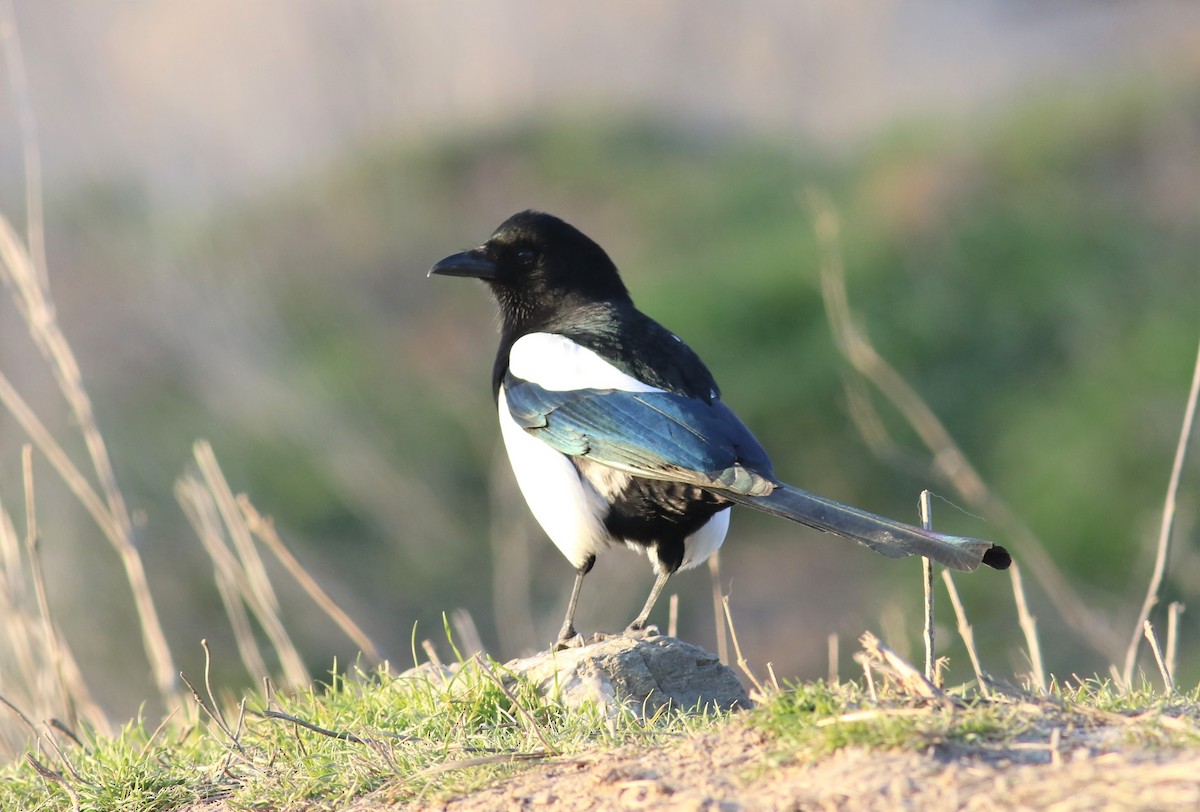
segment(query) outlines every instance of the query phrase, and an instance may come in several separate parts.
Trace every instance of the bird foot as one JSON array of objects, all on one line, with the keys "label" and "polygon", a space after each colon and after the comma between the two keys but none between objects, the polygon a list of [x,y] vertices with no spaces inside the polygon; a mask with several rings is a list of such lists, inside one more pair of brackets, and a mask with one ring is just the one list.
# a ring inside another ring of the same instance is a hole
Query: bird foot
[{"label": "bird foot", "polygon": [[581,648],[594,644],[621,637],[639,640],[655,637],[661,635],[656,625],[638,626],[632,624],[619,634],[603,632],[596,632],[586,637],[572,629],[567,633],[561,634],[558,639],[553,645],[551,651],[556,652],[574,648]]},{"label": "bird foot", "polygon": [[579,634],[572,629],[570,635],[561,635],[552,646],[551,651],[556,652],[562,651],[573,648],[582,648],[590,642],[586,640]]},{"label": "bird foot", "polygon": [[658,627],[652,624],[643,626],[632,624],[624,631],[624,636],[635,639],[645,639],[661,635]]}]

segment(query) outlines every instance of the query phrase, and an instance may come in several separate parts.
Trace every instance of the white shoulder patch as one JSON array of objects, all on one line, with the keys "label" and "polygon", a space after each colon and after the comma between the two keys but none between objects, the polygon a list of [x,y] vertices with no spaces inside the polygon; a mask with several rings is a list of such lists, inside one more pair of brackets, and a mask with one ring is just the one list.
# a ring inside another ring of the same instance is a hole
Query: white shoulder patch
[{"label": "white shoulder patch", "polygon": [[521,337],[511,347],[509,359],[509,368],[513,375],[552,391],[570,391],[578,389],[610,389],[633,392],[659,392],[666,391],[647,384],[623,372],[593,351],[577,344],[565,336],[551,333],[532,333]]}]

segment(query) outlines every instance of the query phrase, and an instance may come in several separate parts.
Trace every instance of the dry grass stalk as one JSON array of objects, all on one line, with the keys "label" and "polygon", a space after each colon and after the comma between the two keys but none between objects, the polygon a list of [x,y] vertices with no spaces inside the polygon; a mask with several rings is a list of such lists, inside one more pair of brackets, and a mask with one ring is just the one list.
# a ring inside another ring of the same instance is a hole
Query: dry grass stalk
[{"label": "dry grass stalk", "polygon": [[[836,346],[851,367],[901,413],[930,452],[934,469],[974,509],[1001,525],[1025,558],[1065,622],[1097,651],[1112,660],[1121,652],[1122,641],[1103,617],[1089,609],[1045,550],[1044,545],[1002,500],[998,499],[931,409],[905,379],[880,355],[856,321],[849,306],[838,240],[840,221],[827,195],[811,187],[807,195],[821,252],[822,295]],[[854,378],[845,387],[851,403],[851,415],[867,443],[882,457],[896,456],[896,447],[870,401],[867,390]]]},{"label": "dry grass stalk", "polygon": [[252,714],[264,718],[285,721],[324,736],[342,741],[359,744],[365,744],[369,741],[353,733],[342,731],[336,731],[316,725],[308,721],[284,712],[266,709],[261,711],[251,710]]},{"label": "dry grass stalk", "polygon": [[114,523],[101,498],[24,399],[19,394],[5,375],[0,371],[0,400],[30,437],[35,445],[52,465],[74,495],[114,546],[120,545],[120,530]]},{"label": "dry grass stalk", "polygon": [[[471,613],[466,608],[457,608],[450,613],[450,621],[454,634],[461,643],[463,650],[469,652],[473,655],[486,653],[483,643],[476,624]],[[375,663],[379,663],[376,654],[369,655],[376,658]]]},{"label": "dry grass stalk", "polygon": [[163,716],[157,727],[153,731],[146,741],[138,755],[139,760],[144,759],[160,736],[178,713],[180,709],[178,705]]},{"label": "dry grass stalk", "polygon": [[241,660],[249,673],[258,680],[266,678],[269,672],[255,637],[246,607],[240,597],[244,590],[237,584],[243,577],[234,555],[226,546],[218,512],[209,492],[202,483],[192,477],[184,477],[176,482],[175,493],[183,511],[214,565],[214,578],[223,607],[229,619]]},{"label": "dry grass stalk", "polygon": [[839,654],[839,637],[836,632],[828,635],[827,639],[828,661],[828,669],[827,676],[828,684],[835,685],[840,681]]},{"label": "dry grass stalk", "polygon": [[439,672],[443,671],[445,667],[438,654],[432,641],[428,639],[423,639],[421,645],[423,650],[428,660],[434,667]]},{"label": "dry grass stalk", "polygon": [[[925,651],[924,673],[926,678],[936,685],[938,681],[935,666],[935,631],[933,573],[933,563],[928,557],[922,557],[922,567],[925,615],[923,631]],[[932,521],[930,497],[930,491],[926,489],[920,495],[919,505],[922,527],[927,530],[932,530]]]},{"label": "dry grass stalk", "polygon": [[1167,640],[1165,654],[1165,659],[1168,672],[1173,675],[1177,672],[1176,668],[1178,635],[1178,625],[1179,617],[1185,606],[1177,600],[1168,605]]},{"label": "dry grass stalk", "polygon": [[239,741],[238,736],[230,730],[227,721],[219,703],[216,699],[211,680],[211,653],[206,639],[201,639],[200,643],[204,653],[204,679],[206,691],[212,708],[222,727],[230,736],[236,745]]},{"label": "dry grass stalk", "polygon": [[868,689],[868,693],[873,703],[878,703],[878,698],[877,691],[875,686],[872,668],[865,659],[861,659],[855,658],[860,664],[864,673],[864,678]]},{"label": "dry grass stalk", "polygon": [[725,614],[723,610],[724,598],[721,584],[720,569],[720,554],[718,550],[707,560],[711,582],[711,590],[715,621],[717,652],[720,663],[726,666],[730,665]]},{"label": "dry grass stalk", "polygon": [[159,692],[168,706],[172,703],[176,689],[176,670],[153,600],[140,555],[133,541],[132,524],[118,487],[105,444],[95,421],[90,400],[84,388],[76,359],[60,328],[35,263],[6,218],[0,217],[0,274],[14,291],[14,299],[35,343],[46,359],[83,438],[103,497],[103,502],[7,379],[0,373],[0,399],[47,457],[107,536],[120,558],[132,591],[145,649]]},{"label": "dry grass stalk", "polygon": [[221,471],[210,446],[201,440],[194,445],[195,456],[203,478],[202,484],[194,480],[180,480],[177,493],[185,500],[184,507],[213,561],[222,598],[238,638],[239,651],[252,675],[258,680],[268,674],[240,604],[248,608],[269,640],[279,659],[284,679],[291,685],[307,685],[312,679],[282,621],[279,603],[244,517]]},{"label": "dry grass stalk", "polygon": [[736,657],[737,664],[754,686],[757,695],[752,697],[757,703],[769,695],[762,684],[752,672],[746,660],[743,655],[730,612],[729,598],[727,596],[722,599],[722,604],[729,631]]},{"label": "dry grass stalk", "polygon": [[1174,692],[1173,674],[1166,665],[1156,632],[1150,622],[1146,621],[1144,625],[1144,634],[1150,646],[1163,681],[1165,690],[1169,694]]},{"label": "dry grass stalk", "polygon": [[[0,628],[7,643],[6,648],[13,655],[0,662],[0,702],[24,723],[32,739],[37,737],[37,731],[21,708],[28,708],[37,718],[45,718],[43,707],[48,707],[47,691],[41,689],[44,684],[42,666],[45,662],[35,654],[38,624],[24,605],[23,595],[24,579],[16,533],[7,512],[0,506],[0,621]],[[26,743],[25,734],[11,728],[10,724],[0,724],[0,755],[6,761],[20,754]],[[14,698],[10,699],[5,695],[11,692]]]},{"label": "dry grass stalk", "polygon": [[915,696],[925,699],[935,701],[947,707],[956,707],[955,700],[940,689],[915,667],[868,631],[859,638],[864,651],[855,655],[856,659],[866,667],[868,666],[893,679],[902,689]]},{"label": "dry grass stalk", "polygon": [[783,689],[775,671],[772,662],[767,661],[766,666],[773,690],[776,693],[780,693]]},{"label": "dry grass stalk", "polygon": [[[0,692],[13,698],[3,701],[23,719],[27,717],[16,708],[22,706],[37,719],[67,718],[73,727],[82,718],[94,730],[104,735],[110,734],[107,718],[93,700],[69,646],[52,619],[38,550],[36,518],[27,519],[24,545],[7,511],[0,503],[0,637],[7,655],[0,659]],[[27,744],[26,735],[0,723],[0,752],[15,758]],[[23,453],[27,516],[36,517],[29,450]],[[29,728],[35,737],[40,735],[36,729]]]},{"label": "dry grass stalk", "polygon": [[56,720],[51,720],[46,724],[47,732],[43,739],[58,760],[77,781],[84,780],[70,759],[60,746],[55,731],[65,733],[76,745],[80,744],[78,737],[69,729]]},{"label": "dry grass stalk", "polygon": [[35,113],[30,97],[23,53],[12,2],[7,0],[0,7],[0,39],[5,53],[7,78],[20,132],[26,196],[26,238],[35,271],[42,286],[46,285],[46,263],[41,153]]},{"label": "dry grass stalk", "polygon": [[[36,737],[38,732],[36,727],[30,720],[26,714],[12,701],[2,694],[0,694],[0,703],[9,709],[20,721],[30,733],[32,736]],[[40,741],[38,745],[40,753]],[[14,754],[18,751],[14,750]]]},{"label": "dry grass stalk", "polygon": [[1159,599],[1159,592],[1165,576],[1170,549],[1170,542],[1176,510],[1176,500],[1200,394],[1200,347],[1199,345],[1188,397],[1164,503],[1153,572],[1138,618],[1132,638],[1126,651],[1122,676],[1126,688],[1131,685],[1139,644],[1143,630],[1152,609]]},{"label": "dry grass stalk", "polygon": [[211,494],[238,559],[239,564],[245,576],[243,584],[249,591],[248,597],[256,604],[278,617],[279,605],[262,560],[255,547],[251,534],[220,468],[211,446],[207,441],[199,440],[193,444],[194,458],[203,477],[205,485]]},{"label": "dry grass stalk", "polygon": [[181,674],[181,680],[190,692],[195,703],[230,740],[230,746],[236,747],[241,750],[241,746],[233,731],[229,729],[214,702],[214,707],[209,706],[198,691],[186,676]]},{"label": "dry grass stalk", "polygon": [[291,685],[306,685],[311,682],[311,677],[294,643],[284,627],[278,600],[244,517],[220,468],[210,445],[204,441],[198,441],[194,446],[195,457],[205,481],[206,486],[213,497],[238,556],[238,563],[244,576],[239,582],[245,589],[243,596],[276,651],[285,678]]},{"label": "dry grass stalk", "polygon": [[932,681],[940,688],[944,688],[944,674],[949,665],[949,658],[946,656],[936,658],[934,665],[935,676]]},{"label": "dry grass stalk", "polygon": [[71,799],[74,812],[80,812],[81,806],[78,793],[62,773],[51,769],[42,763],[31,754],[26,754],[25,759],[42,778],[60,784],[67,793]]},{"label": "dry grass stalk", "polygon": [[985,698],[990,698],[990,691],[987,678],[981,667],[977,651],[974,642],[972,626],[968,623],[962,604],[952,577],[948,570],[942,570],[942,576],[945,584],[957,619],[957,629],[966,649],[981,692]]},{"label": "dry grass stalk", "polygon": [[1025,637],[1032,667],[1032,675],[1039,692],[1043,694],[1047,694],[1047,679],[1042,657],[1036,623],[1036,619],[1029,610],[1022,581],[1020,568],[1015,560],[1009,568],[1020,626]]},{"label": "dry grass stalk", "polygon": [[9,682],[18,687],[28,688],[39,684],[38,661],[34,653],[37,625],[25,607],[25,575],[18,535],[7,511],[0,503],[0,619],[12,656],[0,662],[0,692],[9,690]]},{"label": "dry grass stalk", "polygon": [[45,651],[57,690],[59,705],[71,726],[75,726],[78,720],[77,711],[70,691],[67,687],[63,665],[64,657],[57,632],[52,620],[39,549],[36,515],[36,500],[32,472],[32,447],[27,444],[22,447],[22,469],[25,495],[26,527],[25,546],[42,628],[42,637],[45,647]]},{"label": "dry grass stalk", "polygon": [[259,514],[247,496],[239,493],[237,502],[247,525],[256,538],[263,542],[306,593],[331,619],[359,649],[370,662],[377,665],[383,662],[383,658],[375,645],[361,627],[352,620],[320,586],[290,551],[279,537],[272,520]]}]

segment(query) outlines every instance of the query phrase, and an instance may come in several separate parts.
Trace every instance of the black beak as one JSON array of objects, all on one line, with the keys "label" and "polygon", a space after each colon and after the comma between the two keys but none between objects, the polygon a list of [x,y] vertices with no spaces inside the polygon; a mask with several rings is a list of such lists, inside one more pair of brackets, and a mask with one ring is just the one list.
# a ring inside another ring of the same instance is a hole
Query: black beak
[{"label": "black beak", "polygon": [[473,249],[446,257],[434,264],[428,272],[428,276],[437,275],[476,278],[484,280],[496,279],[498,271],[496,264],[484,255],[482,249]]}]

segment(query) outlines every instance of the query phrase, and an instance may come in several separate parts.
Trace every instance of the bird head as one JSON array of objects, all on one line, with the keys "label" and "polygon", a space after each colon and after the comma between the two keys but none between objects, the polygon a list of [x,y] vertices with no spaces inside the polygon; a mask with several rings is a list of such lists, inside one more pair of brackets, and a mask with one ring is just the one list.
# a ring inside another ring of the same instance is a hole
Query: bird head
[{"label": "bird head", "polygon": [[602,302],[629,301],[629,296],[612,261],[600,246],[577,229],[557,217],[541,212],[528,210],[513,215],[500,225],[486,242],[478,247],[446,257],[433,265],[428,274],[479,278],[489,286],[501,309],[502,317],[509,324]]}]

